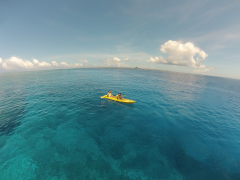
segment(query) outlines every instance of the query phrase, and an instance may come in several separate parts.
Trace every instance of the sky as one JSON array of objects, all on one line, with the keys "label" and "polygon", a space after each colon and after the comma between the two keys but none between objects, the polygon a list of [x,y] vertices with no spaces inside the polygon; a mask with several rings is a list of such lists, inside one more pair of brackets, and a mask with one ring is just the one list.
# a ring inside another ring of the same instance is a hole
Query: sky
[{"label": "sky", "polygon": [[100,1],[94,0],[43,0],[39,1],[27,0],[0,0],[0,72],[30,70],[95,67],[134,67],[200,74],[240,79],[240,0],[234,0],[194,0],[172,0],[168,1],[162,0],[104,0]]}]

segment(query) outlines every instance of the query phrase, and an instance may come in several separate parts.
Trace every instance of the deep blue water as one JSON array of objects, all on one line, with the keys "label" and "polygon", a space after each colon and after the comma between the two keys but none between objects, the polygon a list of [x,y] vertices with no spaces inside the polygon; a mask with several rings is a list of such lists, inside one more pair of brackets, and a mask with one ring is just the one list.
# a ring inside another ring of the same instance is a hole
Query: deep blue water
[{"label": "deep blue water", "polygon": [[[137,180],[174,179],[191,179],[198,180],[227,179],[240,180],[240,80],[228,79],[224,78],[167,72],[142,70],[112,69],[79,69],[75,70],[59,70],[0,74],[0,180],[11,180],[42,179],[47,180],[84,179]],[[99,98],[110,89],[114,95],[120,92],[129,99],[136,100],[136,104],[128,105]]]}]

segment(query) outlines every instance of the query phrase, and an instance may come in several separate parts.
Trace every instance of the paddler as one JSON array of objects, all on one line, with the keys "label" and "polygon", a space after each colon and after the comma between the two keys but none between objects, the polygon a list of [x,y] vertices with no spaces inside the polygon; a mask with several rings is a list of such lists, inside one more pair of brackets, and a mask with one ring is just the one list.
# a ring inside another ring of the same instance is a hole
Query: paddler
[{"label": "paddler", "polygon": [[122,100],[123,100],[121,94],[122,93],[118,93],[118,95],[116,95],[117,99]]},{"label": "paddler", "polygon": [[109,90],[107,94],[108,97],[112,97],[114,95],[111,94],[111,90]]}]

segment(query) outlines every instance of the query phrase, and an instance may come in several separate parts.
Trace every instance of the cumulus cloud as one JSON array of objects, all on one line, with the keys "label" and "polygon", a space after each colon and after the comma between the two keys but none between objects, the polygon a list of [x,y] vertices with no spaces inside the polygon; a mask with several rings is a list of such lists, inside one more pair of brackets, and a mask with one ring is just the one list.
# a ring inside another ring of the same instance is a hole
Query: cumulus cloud
[{"label": "cumulus cloud", "polygon": [[83,63],[87,63],[89,62],[85,59],[81,60],[83,59],[77,59],[81,62]]},{"label": "cumulus cloud", "polygon": [[33,63],[38,66],[41,67],[50,67],[51,65],[51,64],[44,62],[39,62],[38,60],[34,59],[33,58]]},{"label": "cumulus cloud", "polygon": [[83,66],[83,64],[76,63],[74,64],[69,64],[65,62],[61,62],[60,65],[63,67],[75,68]]},{"label": "cumulus cloud", "polygon": [[65,66],[71,66],[65,62],[61,62],[60,65]]},{"label": "cumulus cloud", "polygon": [[68,64],[65,62],[61,62],[60,64],[55,61],[52,61],[52,64],[45,62],[41,62],[36,59],[33,59],[33,62],[31,62],[27,60],[23,60],[19,58],[15,57],[11,57],[10,59],[2,60],[2,58],[0,58],[0,69],[12,71],[25,70],[37,70],[44,69],[59,68],[77,68],[83,66],[83,64],[78,63],[72,64]]},{"label": "cumulus cloud", "polygon": [[122,60],[116,57],[115,57],[112,59],[98,61],[112,67],[126,67],[129,66],[125,64],[120,61]]},{"label": "cumulus cloud", "polygon": [[52,65],[55,66],[59,66],[59,65],[56,61],[52,61]]},{"label": "cumulus cloud", "polygon": [[132,61],[133,62],[137,60],[131,60],[128,58],[124,58],[123,61]]},{"label": "cumulus cloud", "polygon": [[7,70],[23,70],[30,69],[34,67],[34,64],[32,62],[25,60],[23,60],[19,58],[13,57],[11,57],[11,58],[4,61],[2,59],[2,67]]},{"label": "cumulus cloud", "polygon": [[182,66],[191,67],[198,69],[198,72],[206,72],[213,68],[208,68],[204,65],[202,63],[206,58],[208,55],[203,51],[197,47],[196,47],[190,42],[185,43],[185,44],[180,41],[173,41],[169,40],[161,46],[160,51],[164,53],[167,53],[169,56],[165,58],[161,56],[155,58],[151,57],[147,62],[152,63],[165,64]]},{"label": "cumulus cloud", "polygon": [[83,66],[83,64],[77,63],[75,63],[74,66],[78,67],[79,66]]}]

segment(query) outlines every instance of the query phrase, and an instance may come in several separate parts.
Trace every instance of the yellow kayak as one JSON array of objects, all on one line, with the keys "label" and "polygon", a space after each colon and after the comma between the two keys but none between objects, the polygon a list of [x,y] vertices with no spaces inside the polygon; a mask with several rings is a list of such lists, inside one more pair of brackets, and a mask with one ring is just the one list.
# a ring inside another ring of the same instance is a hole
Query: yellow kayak
[{"label": "yellow kayak", "polygon": [[109,97],[106,95],[100,97],[103,98],[104,98],[119,102],[128,104],[132,104],[136,102],[135,101],[127,99],[122,98],[122,100],[117,99],[116,96],[110,97]]}]

